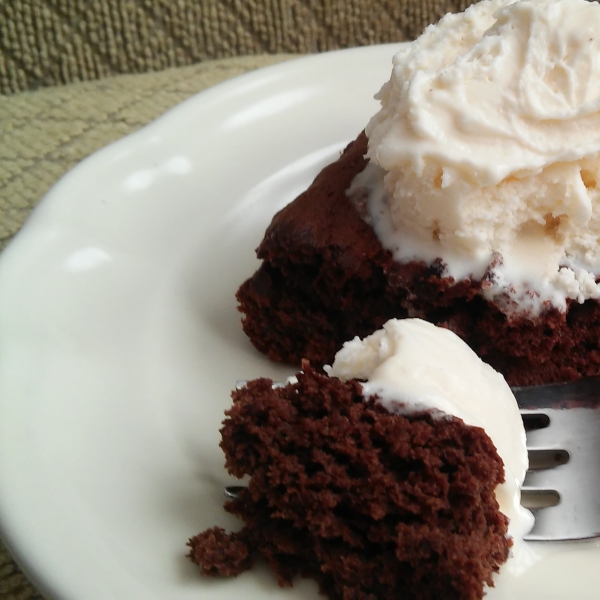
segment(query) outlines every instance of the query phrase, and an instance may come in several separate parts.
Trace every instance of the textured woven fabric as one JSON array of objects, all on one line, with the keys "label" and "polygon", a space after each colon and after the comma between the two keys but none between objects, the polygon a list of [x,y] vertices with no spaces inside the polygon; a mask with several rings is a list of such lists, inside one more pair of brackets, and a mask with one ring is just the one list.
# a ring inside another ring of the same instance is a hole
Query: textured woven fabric
[{"label": "textured woven fabric", "polygon": [[307,53],[361,45],[399,41],[416,37],[426,25],[450,11],[462,10],[472,2],[468,0],[102,0],[0,0],[0,92],[8,93],[63,83],[91,80],[123,73],[140,73],[196,63],[209,59],[269,53]]}]

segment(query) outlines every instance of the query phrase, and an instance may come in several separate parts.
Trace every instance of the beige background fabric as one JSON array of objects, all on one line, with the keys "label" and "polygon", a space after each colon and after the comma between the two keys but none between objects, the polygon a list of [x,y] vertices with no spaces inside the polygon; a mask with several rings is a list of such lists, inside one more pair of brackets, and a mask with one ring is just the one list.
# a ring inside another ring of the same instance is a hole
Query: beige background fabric
[{"label": "beige background fabric", "polygon": [[468,0],[0,0],[0,93],[9,93],[75,81],[84,81],[126,73],[139,73],[192,64],[209,59],[270,53],[308,53],[347,47],[412,39],[421,33],[424,27],[447,12],[462,10],[472,2]]},{"label": "beige background fabric", "polygon": [[[148,123],[169,108],[198,91],[244,72],[293,58],[280,53],[302,53],[413,38],[447,11],[463,10],[469,0],[43,0],[0,0],[0,105],[0,250],[7,244],[45,193],[63,174],[89,154]],[[0,543],[0,599],[13,600],[41,599]]]}]

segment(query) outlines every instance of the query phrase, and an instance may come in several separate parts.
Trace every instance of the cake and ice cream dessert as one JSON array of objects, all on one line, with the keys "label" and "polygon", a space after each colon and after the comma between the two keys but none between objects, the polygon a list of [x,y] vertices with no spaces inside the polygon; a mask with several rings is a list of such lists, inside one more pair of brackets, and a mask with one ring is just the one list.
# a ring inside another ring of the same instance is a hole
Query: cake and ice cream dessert
[{"label": "cake and ice cream dessert", "polygon": [[528,465],[524,429],[515,399],[503,377],[486,364],[454,333],[418,319],[390,320],[382,329],[362,340],[357,338],[345,344],[324,376],[304,361],[303,370],[281,388],[268,379],[256,379],[233,393],[233,403],[221,430],[227,470],[236,477],[250,477],[237,499],[226,502],[225,509],[245,521],[242,530],[231,534],[216,526],[190,539],[190,558],[201,566],[204,575],[236,575],[250,567],[256,554],[264,558],[283,586],[289,586],[296,574],[316,579],[322,592],[334,599],[372,600],[423,599],[473,600],[482,598],[493,577],[515,549],[532,526],[532,515],[520,506],[520,490]]},{"label": "cake and ice cream dessert", "polygon": [[274,216],[257,251],[261,266],[237,291],[245,330],[255,346],[273,360],[301,364],[301,371],[283,387],[260,378],[235,391],[221,431],[228,472],[247,479],[247,486],[224,507],[245,522],[239,533],[212,528],[190,539],[190,557],[208,575],[235,575],[250,567],[255,556],[262,555],[284,587],[297,575],[315,578],[324,594],[337,600],[481,599],[496,576],[514,573],[533,517],[520,504],[520,489],[528,466],[524,429],[510,385],[548,383],[600,373],[600,40],[600,4],[583,0],[484,0],[458,15],[449,14],[396,54],[390,79],[377,94],[382,108],[335,162],[324,169],[305,192]]},{"label": "cake and ice cream dessert", "polygon": [[572,379],[600,372],[600,26],[600,4],[583,0],[484,0],[460,14],[448,14],[413,43],[404,45],[394,57],[391,77],[378,94],[382,107],[337,161],[324,169],[304,193],[274,217],[257,251],[263,264],[237,291],[245,330],[255,346],[273,360],[296,363],[307,357],[315,367],[330,363],[344,341],[373,332],[390,318],[418,317],[452,330],[515,386]]}]

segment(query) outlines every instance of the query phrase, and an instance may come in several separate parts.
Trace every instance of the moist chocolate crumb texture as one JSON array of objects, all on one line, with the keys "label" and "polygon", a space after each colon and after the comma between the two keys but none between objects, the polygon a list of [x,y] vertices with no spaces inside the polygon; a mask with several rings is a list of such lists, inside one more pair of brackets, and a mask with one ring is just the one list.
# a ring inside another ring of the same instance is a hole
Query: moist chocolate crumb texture
[{"label": "moist chocolate crumb texture", "polygon": [[290,586],[295,576],[313,577],[328,598],[344,600],[452,600],[475,600],[483,597],[485,585],[493,585],[492,575],[508,557],[512,542],[507,533],[507,519],[499,510],[494,490],[504,479],[503,463],[486,432],[453,417],[440,419],[427,412],[404,415],[391,413],[373,398],[364,398],[360,381],[345,381],[319,374],[305,361],[295,383],[274,389],[270,379],[258,379],[233,392],[233,404],[221,430],[227,470],[236,477],[250,476],[248,486],[236,500],[226,501],[225,509],[245,521],[240,532],[229,534],[217,526],[190,539],[190,557],[207,576],[232,576],[250,567],[254,558],[260,554],[273,570],[281,586]]},{"label": "moist chocolate crumb texture", "polygon": [[225,502],[225,509],[245,522],[241,530],[231,534],[215,526],[189,540],[189,556],[207,576],[232,576],[250,568],[257,555],[265,559],[283,587],[291,585],[295,576],[313,577],[328,598],[344,600],[406,600],[481,599],[505,561],[502,576],[513,577],[527,565],[527,548],[523,541],[533,524],[533,515],[520,505],[520,491],[528,466],[526,436],[516,400],[502,375],[486,364],[454,333],[419,319],[393,319],[367,338],[347,341],[324,376],[303,359],[301,371],[283,386],[274,386],[270,379],[257,379],[232,393],[233,407],[227,411],[221,432],[227,471],[236,478],[248,477],[248,483],[236,499]]},{"label": "moist chocolate crumb texture", "polygon": [[[244,330],[255,347],[272,360],[297,364],[305,357],[316,367],[329,364],[344,341],[373,332],[390,318],[418,317],[457,333],[484,360],[503,374],[511,385],[528,385],[574,379],[600,373],[600,219],[597,214],[600,198],[600,72],[595,76],[584,65],[597,63],[590,54],[600,52],[595,35],[581,34],[600,21],[600,6],[580,0],[526,0],[512,4],[506,0],[485,0],[458,15],[449,15],[396,55],[392,77],[378,95],[383,108],[336,162],[326,167],[303,194],[274,216],[256,253],[263,264],[236,292]],[[378,222],[367,194],[350,192],[362,178],[379,177],[389,224]],[[579,53],[561,54],[560,36],[571,38]],[[559,65],[574,76],[557,80],[551,66]],[[540,52],[525,52],[528,46],[540,48]],[[383,230],[392,229],[392,242]]]}]

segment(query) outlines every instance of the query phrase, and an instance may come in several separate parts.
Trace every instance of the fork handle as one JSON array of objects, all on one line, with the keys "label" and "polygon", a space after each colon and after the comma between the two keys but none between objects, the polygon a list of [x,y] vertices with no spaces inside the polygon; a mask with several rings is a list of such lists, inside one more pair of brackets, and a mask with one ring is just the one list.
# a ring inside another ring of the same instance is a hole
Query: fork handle
[{"label": "fork handle", "polygon": [[511,388],[521,409],[551,408],[555,409],[572,408],[600,408],[600,376],[593,376],[571,381],[542,385]]}]

